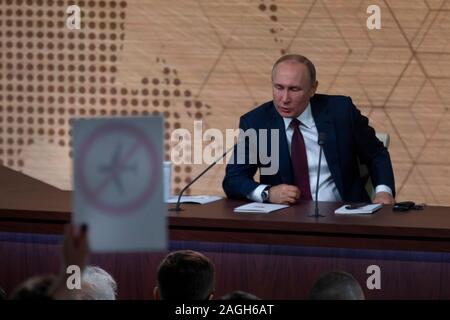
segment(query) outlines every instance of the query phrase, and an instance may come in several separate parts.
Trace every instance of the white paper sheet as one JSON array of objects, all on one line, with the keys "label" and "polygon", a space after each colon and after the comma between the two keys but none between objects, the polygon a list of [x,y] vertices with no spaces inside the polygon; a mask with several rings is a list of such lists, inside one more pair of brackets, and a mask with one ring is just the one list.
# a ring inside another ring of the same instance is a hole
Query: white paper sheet
[{"label": "white paper sheet", "polygon": [[335,214],[349,215],[366,214],[371,214],[373,213],[382,207],[382,204],[368,204],[355,209],[348,209],[349,205],[345,205],[335,210]]},{"label": "white paper sheet", "polygon": [[[181,203],[189,203],[204,204],[208,203],[222,199],[222,197],[218,196],[198,195],[196,196],[182,196],[180,202]],[[166,203],[173,204],[177,203],[178,197],[179,196],[171,196],[166,202]]]},{"label": "white paper sheet", "polygon": [[239,213],[268,213],[285,208],[290,207],[287,205],[275,204],[252,202],[253,203],[246,204],[238,207],[234,209],[234,212]]}]

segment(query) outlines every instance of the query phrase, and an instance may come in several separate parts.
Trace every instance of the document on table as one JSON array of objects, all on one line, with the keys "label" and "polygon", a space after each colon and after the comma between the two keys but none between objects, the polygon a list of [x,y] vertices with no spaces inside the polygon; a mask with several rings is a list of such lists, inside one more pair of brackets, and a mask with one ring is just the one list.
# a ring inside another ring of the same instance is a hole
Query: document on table
[{"label": "document on table", "polygon": [[370,214],[371,214],[378,210],[382,207],[382,204],[369,204],[361,206],[360,206],[356,208],[352,209],[350,205],[345,205],[335,210],[335,214],[347,215]]},{"label": "document on table", "polygon": [[254,202],[247,204],[235,208],[233,212],[240,213],[268,213],[285,208],[290,207],[287,205],[273,204]]},{"label": "document on table", "polygon": [[[208,203],[222,199],[222,197],[218,196],[198,195],[196,196],[182,196],[180,202],[181,203],[189,203],[204,204]],[[177,203],[178,197],[179,196],[170,196],[166,201],[166,203],[173,204]]]}]

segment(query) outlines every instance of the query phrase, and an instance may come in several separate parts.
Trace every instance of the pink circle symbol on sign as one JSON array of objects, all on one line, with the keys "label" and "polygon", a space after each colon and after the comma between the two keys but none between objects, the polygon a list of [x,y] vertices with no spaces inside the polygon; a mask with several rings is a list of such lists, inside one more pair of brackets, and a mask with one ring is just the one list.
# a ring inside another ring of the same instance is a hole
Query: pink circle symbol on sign
[{"label": "pink circle symbol on sign", "polygon": [[[135,126],[121,122],[111,122],[100,126],[93,131],[81,144],[79,153],[76,158],[75,165],[77,176],[75,180],[79,186],[78,190],[82,193],[89,204],[104,213],[115,215],[125,215],[133,213],[143,207],[153,195],[158,184],[154,182],[160,180],[161,173],[158,154],[152,140],[147,137],[145,133]],[[149,175],[148,180],[141,192],[131,199],[121,204],[115,204],[109,203],[100,197],[102,193],[121,172],[124,168],[127,162],[141,149],[148,158],[149,168]],[[104,138],[111,134],[131,137],[134,142],[118,160],[109,175],[107,175],[96,185],[89,183],[86,174],[87,158],[90,151],[95,148],[100,139]]]}]

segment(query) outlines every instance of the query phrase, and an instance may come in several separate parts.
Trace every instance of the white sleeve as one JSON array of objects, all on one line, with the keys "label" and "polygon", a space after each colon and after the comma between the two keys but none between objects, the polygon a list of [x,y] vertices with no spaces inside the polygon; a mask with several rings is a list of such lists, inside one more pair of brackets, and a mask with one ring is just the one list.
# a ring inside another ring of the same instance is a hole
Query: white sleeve
[{"label": "white sleeve", "polygon": [[256,202],[263,202],[262,195],[262,191],[269,185],[261,184],[256,188],[248,195],[247,196],[248,199],[253,201]]},{"label": "white sleeve", "polygon": [[392,197],[393,195],[392,191],[390,187],[386,185],[379,185],[377,186],[376,186],[375,190],[375,194],[381,192],[386,192],[390,194]]}]

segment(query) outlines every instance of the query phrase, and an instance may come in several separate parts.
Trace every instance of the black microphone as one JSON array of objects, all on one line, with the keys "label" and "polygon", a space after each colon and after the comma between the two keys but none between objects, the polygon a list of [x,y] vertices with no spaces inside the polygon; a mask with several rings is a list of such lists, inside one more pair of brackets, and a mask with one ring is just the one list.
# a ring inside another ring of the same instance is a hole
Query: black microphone
[{"label": "black microphone", "polygon": [[231,150],[233,150],[236,145],[240,143],[240,141],[239,141],[227,150],[218,158],[213,162],[204,170],[182,189],[178,197],[177,204],[176,202],[176,207],[174,208],[169,209],[169,211],[173,211],[177,212],[182,211],[181,206],[181,198],[184,192],[195,182],[208,171],[220,160],[224,158]]},{"label": "black microphone", "polygon": [[319,155],[318,168],[316,185],[315,200],[315,213],[313,214],[308,215],[316,218],[323,217],[325,217],[323,215],[319,214],[318,199],[319,182],[321,165],[321,158],[323,150],[323,146],[325,143],[326,139],[326,135],[324,132],[320,132],[318,138],[318,143],[320,147]]}]

